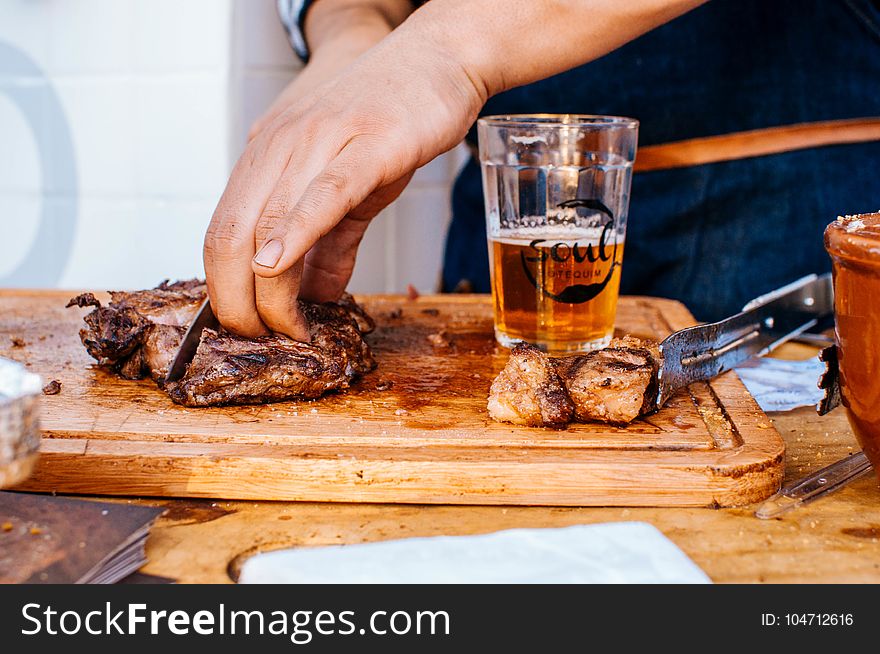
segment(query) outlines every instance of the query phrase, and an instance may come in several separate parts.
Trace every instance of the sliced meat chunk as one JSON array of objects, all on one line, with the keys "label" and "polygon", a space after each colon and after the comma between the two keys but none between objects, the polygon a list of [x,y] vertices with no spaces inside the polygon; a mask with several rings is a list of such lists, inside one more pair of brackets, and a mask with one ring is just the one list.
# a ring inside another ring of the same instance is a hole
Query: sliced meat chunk
[{"label": "sliced meat chunk", "polygon": [[537,348],[528,344],[519,344],[512,351],[507,364],[491,385],[488,406],[489,414],[495,421],[532,426],[564,427],[574,416],[574,407],[557,372],[553,361]]},{"label": "sliced meat chunk", "polygon": [[[310,326],[311,343],[301,343],[282,336],[247,339],[223,331],[205,330],[195,357],[183,378],[166,388],[174,401],[191,406],[264,403],[300,397],[315,398],[331,391],[347,388],[355,378],[374,369],[376,364],[363,334],[375,328],[372,319],[347,293],[338,303],[317,304],[301,302],[300,307]],[[96,307],[85,319],[86,325],[79,334],[89,353],[102,364],[126,379],[139,379],[149,376],[162,386],[169,367],[189,326],[207,296],[206,286],[200,279],[173,283],[164,282],[154,289],[132,292],[111,292],[111,303],[105,308],[91,293],[78,296],[67,306]]]},{"label": "sliced meat chunk", "polygon": [[204,300],[207,296],[207,286],[200,280],[195,279],[170,283],[166,280],[154,289],[130,292],[111,292],[111,307],[123,307],[132,309],[153,324],[176,326],[187,326],[193,321]]},{"label": "sliced meat chunk", "polygon": [[189,324],[194,318],[207,295],[205,283],[199,280],[188,280],[170,284],[166,281],[154,289],[130,292],[111,292],[111,302],[104,308],[91,292],[74,297],[66,306],[95,307],[94,311],[84,317],[86,325],[80,332],[80,337],[90,355],[103,365],[110,367],[126,379],[140,379],[148,375],[159,380],[161,370],[169,365]]},{"label": "sliced meat chunk", "polygon": [[650,349],[640,342],[636,343],[630,342],[614,341],[606,348],[580,356],[563,358],[557,361],[557,369],[575,406],[576,419],[580,422],[597,421],[621,425],[628,424],[651,409],[657,389],[657,361]]},{"label": "sliced meat chunk", "polygon": [[316,398],[329,392],[347,388],[355,378],[372,370],[376,365],[369,347],[363,339],[357,321],[346,307],[333,304],[317,304],[301,303],[300,307],[309,323],[311,343],[302,343],[280,335],[249,339],[206,329],[194,358],[182,380],[168,385],[167,390],[174,401],[189,406],[209,406],[221,404],[249,404],[279,401],[295,397]]},{"label": "sliced meat chunk", "polygon": [[492,384],[488,404],[490,416],[495,420],[533,426],[561,427],[571,421],[586,422],[602,422],[624,425],[651,411],[656,394],[660,355],[656,344],[631,337],[613,340],[607,348],[577,356],[554,359],[530,345],[519,345],[513,349],[507,365]]},{"label": "sliced meat chunk", "polygon": [[136,311],[127,307],[99,307],[85,317],[86,327],[80,331],[80,337],[89,354],[103,365],[115,366],[131,356],[134,351],[140,347],[144,333],[151,324]]},{"label": "sliced meat chunk", "polygon": [[156,383],[163,383],[169,369],[187,331],[187,326],[154,325],[144,339],[142,348],[143,362],[142,374],[151,376]]}]

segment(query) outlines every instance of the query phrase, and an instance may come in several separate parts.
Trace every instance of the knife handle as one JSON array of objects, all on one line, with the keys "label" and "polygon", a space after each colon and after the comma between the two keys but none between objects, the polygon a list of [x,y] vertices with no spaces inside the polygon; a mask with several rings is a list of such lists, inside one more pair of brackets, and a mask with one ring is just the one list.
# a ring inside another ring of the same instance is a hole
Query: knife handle
[{"label": "knife handle", "polygon": [[760,505],[755,514],[758,518],[769,519],[777,517],[793,509],[826,495],[869,472],[872,468],[871,464],[863,452],[859,452],[836,462],[804,478],[791,483],[783,488],[775,495]]}]

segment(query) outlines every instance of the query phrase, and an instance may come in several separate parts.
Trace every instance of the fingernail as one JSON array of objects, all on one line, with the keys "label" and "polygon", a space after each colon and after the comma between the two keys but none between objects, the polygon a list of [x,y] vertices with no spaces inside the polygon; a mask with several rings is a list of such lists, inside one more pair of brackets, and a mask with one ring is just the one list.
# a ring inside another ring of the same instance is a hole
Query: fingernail
[{"label": "fingernail", "polygon": [[279,240],[274,239],[265,243],[257,253],[254,258],[255,263],[264,267],[273,268],[278,264],[283,254],[283,242]]}]

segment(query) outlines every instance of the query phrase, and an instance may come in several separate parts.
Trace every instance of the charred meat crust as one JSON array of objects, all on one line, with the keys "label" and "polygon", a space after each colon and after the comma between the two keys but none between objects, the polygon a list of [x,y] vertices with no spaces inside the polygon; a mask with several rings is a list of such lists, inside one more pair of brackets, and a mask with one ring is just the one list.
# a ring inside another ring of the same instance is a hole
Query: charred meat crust
[{"label": "charred meat crust", "polygon": [[361,306],[357,304],[352,295],[348,293],[344,293],[335,304],[347,310],[351,317],[355,320],[357,327],[361,334],[366,335],[372,333],[376,328],[375,322],[371,316],[367,314]]},{"label": "charred meat crust", "polygon": [[[613,340],[607,348],[579,356],[553,359],[531,345],[518,345],[511,353],[509,361],[491,387],[488,407],[490,415],[494,420],[534,426],[563,427],[568,421],[590,422],[595,421],[624,425],[653,410],[653,400],[657,391],[660,354],[656,344],[630,337]],[[554,406],[563,406],[567,403],[573,408],[568,414],[559,413],[548,420],[542,412],[536,411],[542,392],[561,387],[566,400],[554,395]]]},{"label": "charred meat crust", "polygon": [[57,395],[61,393],[62,387],[62,383],[57,380],[52,380],[47,384],[43,387],[42,392],[45,395]]},{"label": "charred meat crust", "polygon": [[557,368],[576,407],[576,419],[581,422],[599,421],[623,426],[650,411],[653,405],[652,399],[656,392],[658,366],[650,350],[644,347],[609,347],[580,356],[556,360]]},{"label": "charred meat crust", "polygon": [[101,303],[96,298],[93,293],[87,292],[74,297],[70,300],[66,306],[68,308],[75,306],[82,308],[90,306],[96,307],[100,307]]},{"label": "charred meat crust", "polygon": [[209,406],[219,404],[247,404],[279,401],[295,397],[310,399],[319,397],[329,392],[347,388],[355,377],[372,369],[376,365],[370,356],[365,358],[359,353],[349,351],[339,343],[319,345],[296,342],[284,337],[270,336],[245,341],[237,337],[219,334],[212,330],[205,330],[196,356],[184,378],[168,386],[167,390],[174,401],[189,406]]},{"label": "charred meat crust", "polygon": [[111,302],[105,307],[89,292],[73,298],[66,306],[97,307],[84,318],[86,325],[80,332],[81,339],[90,355],[100,363],[127,379],[141,379],[150,375],[158,380],[163,367],[167,367],[186,330],[186,326],[194,317],[207,294],[206,286],[199,280],[182,281],[171,284],[166,280],[155,289],[131,292],[111,292]]},{"label": "charred meat crust", "polygon": [[184,377],[167,389],[174,401],[189,406],[209,406],[219,404],[248,404],[279,401],[293,397],[316,398],[329,392],[348,388],[355,378],[374,369],[376,363],[358,328],[358,322],[346,307],[338,305],[301,303],[301,308],[310,325],[311,343],[303,343],[279,336],[246,339],[205,329],[197,352]]},{"label": "charred meat crust", "polygon": [[[338,303],[314,304],[301,302],[300,307],[310,325],[311,343],[301,343],[282,336],[247,339],[223,331],[205,330],[196,355],[183,378],[165,389],[175,402],[192,406],[265,403],[298,397],[315,398],[331,391],[347,388],[356,377],[374,369],[377,365],[362,335],[376,326],[371,319],[347,293]],[[141,379],[149,375],[162,386],[169,366],[191,322],[207,295],[206,287],[200,279],[174,283],[164,282],[154,289],[134,292],[112,292],[109,306],[103,307],[92,294],[84,294],[72,299],[68,306],[96,307],[85,319],[86,325],[79,334],[90,355],[125,379]]]},{"label": "charred meat crust", "polygon": [[186,327],[192,322],[207,295],[207,286],[199,280],[179,281],[171,284],[166,280],[155,289],[131,292],[111,292],[111,307],[130,308],[154,324]]},{"label": "charred meat crust", "polygon": [[85,317],[86,327],[80,331],[81,339],[90,355],[104,365],[114,366],[122,362],[141,346],[142,338],[150,323],[136,311],[128,307],[99,307]]}]

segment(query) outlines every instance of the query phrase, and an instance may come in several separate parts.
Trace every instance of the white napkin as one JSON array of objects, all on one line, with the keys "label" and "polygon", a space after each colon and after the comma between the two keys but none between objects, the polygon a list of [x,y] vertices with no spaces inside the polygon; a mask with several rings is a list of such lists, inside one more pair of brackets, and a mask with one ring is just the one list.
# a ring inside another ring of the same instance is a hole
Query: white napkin
[{"label": "white napkin", "polygon": [[401,583],[405,584],[434,583],[711,583],[708,577],[676,546],[654,527],[645,523],[630,522],[579,526],[556,529],[518,529],[477,536],[418,538],[347,546],[289,549],[257,555],[246,561],[238,583],[269,584]]},{"label": "white napkin", "polygon": [[802,406],[816,405],[821,399],[823,394],[818,387],[818,379],[825,370],[825,365],[816,358],[798,361],[774,359],[769,357],[751,360],[737,367],[736,372],[763,411],[786,411]]}]

